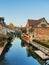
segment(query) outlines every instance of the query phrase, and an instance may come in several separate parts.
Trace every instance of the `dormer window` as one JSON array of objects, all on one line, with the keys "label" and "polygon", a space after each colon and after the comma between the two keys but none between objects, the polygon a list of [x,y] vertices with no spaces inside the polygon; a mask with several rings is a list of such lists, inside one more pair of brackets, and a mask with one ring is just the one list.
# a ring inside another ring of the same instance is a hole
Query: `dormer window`
[{"label": "dormer window", "polygon": [[44,23],[44,20],[43,21]]},{"label": "dormer window", "polygon": [[46,24],[41,24],[41,27],[46,27]]}]

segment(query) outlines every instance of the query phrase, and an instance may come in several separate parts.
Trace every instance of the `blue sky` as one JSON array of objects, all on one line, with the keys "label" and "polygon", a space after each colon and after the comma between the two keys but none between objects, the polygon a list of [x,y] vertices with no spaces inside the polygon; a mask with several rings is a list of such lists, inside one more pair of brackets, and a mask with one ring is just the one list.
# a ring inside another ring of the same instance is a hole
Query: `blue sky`
[{"label": "blue sky", "polygon": [[44,17],[45,17],[48,22],[49,22],[49,0],[0,0],[0,17],[4,17],[5,19],[5,21],[7,24],[12,23],[17,26],[20,25],[24,25],[25,26],[27,22],[28,19],[38,19]]}]

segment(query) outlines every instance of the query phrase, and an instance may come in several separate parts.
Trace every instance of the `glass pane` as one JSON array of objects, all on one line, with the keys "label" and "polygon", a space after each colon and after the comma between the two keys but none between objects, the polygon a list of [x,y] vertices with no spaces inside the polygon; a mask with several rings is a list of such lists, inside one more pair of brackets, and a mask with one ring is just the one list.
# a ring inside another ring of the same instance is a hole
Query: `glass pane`
[{"label": "glass pane", "polygon": [[46,27],[46,24],[41,24],[41,27]]}]

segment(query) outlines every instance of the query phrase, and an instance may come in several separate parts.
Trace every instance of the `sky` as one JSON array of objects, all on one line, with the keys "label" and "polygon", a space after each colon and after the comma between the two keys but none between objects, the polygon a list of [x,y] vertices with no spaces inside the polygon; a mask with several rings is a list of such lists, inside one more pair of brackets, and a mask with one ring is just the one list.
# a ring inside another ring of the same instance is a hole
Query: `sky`
[{"label": "sky", "polygon": [[5,23],[7,24],[12,23],[16,26],[21,26],[19,25],[25,26],[29,18],[30,19],[39,19],[43,17],[45,17],[45,18],[49,23],[49,0],[0,0],[0,17],[4,17],[5,19]]}]

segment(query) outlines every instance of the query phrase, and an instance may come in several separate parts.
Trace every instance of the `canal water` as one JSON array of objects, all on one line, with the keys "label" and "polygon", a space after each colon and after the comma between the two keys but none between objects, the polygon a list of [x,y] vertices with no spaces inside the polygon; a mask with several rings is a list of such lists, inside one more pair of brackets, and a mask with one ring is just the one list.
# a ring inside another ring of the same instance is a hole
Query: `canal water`
[{"label": "canal water", "polygon": [[[30,50],[27,50],[29,49],[25,47],[27,46],[23,43],[22,42],[19,38],[14,38],[16,39],[12,42],[12,46],[11,44],[9,49],[5,49],[8,51],[5,53],[4,52],[4,56],[2,60],[0,60],[0,65],[45,65],[49,65],[49,64],[48,64],[49,60],[45,61],[43,61],[39,58],[33,53],[30,52]],[[47,64],[44,63],[47,62]]]}]

